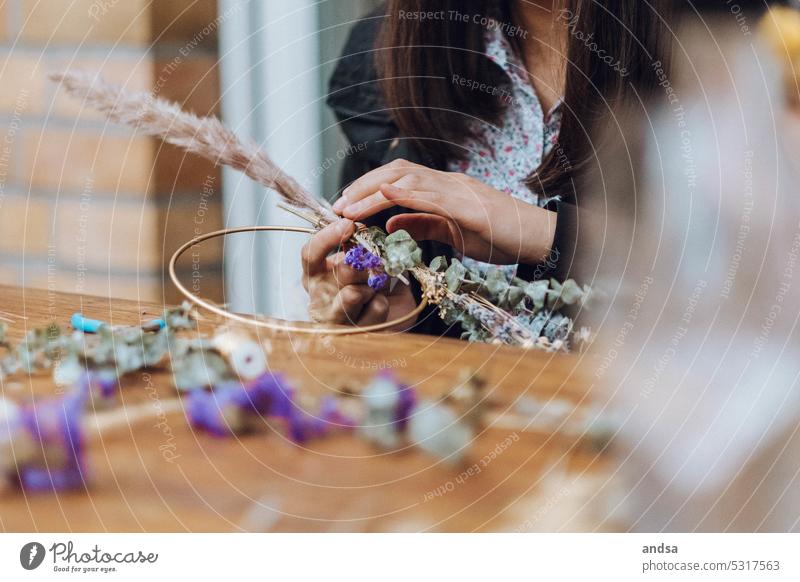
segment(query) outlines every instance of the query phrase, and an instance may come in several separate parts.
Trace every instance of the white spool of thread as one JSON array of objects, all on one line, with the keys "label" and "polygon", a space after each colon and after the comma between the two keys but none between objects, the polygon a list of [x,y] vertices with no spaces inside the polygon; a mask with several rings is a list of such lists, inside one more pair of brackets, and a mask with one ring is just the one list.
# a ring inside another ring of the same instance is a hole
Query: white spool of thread
[{"label": "white spool of thread", "polygon": [[473,430],[450,409],[444,405],[427,402],[422,402],[416,409],[414,414],[409,418],[409,438],[414,445],[427,452],[455,464],[461,461],[466,453],[473,438]]},{"label": "white spool of thread", "polygon": [[224,356],[233,371],[243,380],[252,380],[264,374],[267,370],[267,361],[265,353],[259,344],[251,340],[247,336],[231,331],[223,331],[213,337],[213,347]]},{"label": "white spool of thread", "polygon": [[401,441],[395,425],[395,412],[399,399],[397,384],[390,378],[379,376],[372,381],[362,394],[366,415],[361,431],[363,436],[377,446],[383,449],[390,450],[394,449],[400,445]]}]

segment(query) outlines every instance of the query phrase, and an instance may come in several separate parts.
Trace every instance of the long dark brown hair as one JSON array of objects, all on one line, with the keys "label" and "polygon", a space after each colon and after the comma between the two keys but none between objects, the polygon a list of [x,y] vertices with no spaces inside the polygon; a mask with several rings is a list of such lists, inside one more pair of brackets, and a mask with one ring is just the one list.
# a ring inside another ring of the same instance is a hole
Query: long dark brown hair
[{"label": "long dark brown hair", "polygon": [[[463,158],[467,153],[461,144],[473,135],[475,124],[468,122],[471,117],[488,123],[497,124],[506,105],[503,94],[471,89],[453,81],[455,76],[496,88],[507,82],[505,75],[485,57],[485,23],[472,15],[492,16],[499,23],[515,24],[514,0],[388,0],[387,13],[378,42],[377,63],[385,99],[401,135],[412,140],[430,164],[443,166],[446,162]],[[609,4],[593,0],[563,0],[555,3],[555,9],[568,16],[566,53],[567,59],[561,126],[557,144],[527,181],[530,187],[544,196],[570,195],[573,176],[591,156],[590,133],[597,123],[621,102],[642,99],[660,83],[654,63],[666,60],[670,0],[620,0]],[[585,39],[590,35],[595,43],[618,61],[625,74],[602,60],[596,51],[588,50]],[[518,49],[521,36],[506,28],[510,40]],[[413,15],[437,13],[445,18],[418,18]]]}]

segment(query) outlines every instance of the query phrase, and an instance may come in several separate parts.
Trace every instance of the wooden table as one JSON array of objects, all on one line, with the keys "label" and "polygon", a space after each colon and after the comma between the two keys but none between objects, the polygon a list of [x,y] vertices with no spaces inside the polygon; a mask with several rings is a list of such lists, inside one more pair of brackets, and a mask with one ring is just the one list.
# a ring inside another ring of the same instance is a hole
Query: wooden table
[{"label": "wooden table", "polygon": [[[550,482],[566,467],[571,476],[603,476],[603,456],[578,445],[575,438],[528,430],[517,409],[521,397],[568,399],[580,407],[587,403],[591,385],[580,377],[581,356],[556,355],[409,334],[342,337],[324,342],[295,337],[269,337],[271,368],[282,371],[304,393],[319,394],[362,385],[382,367],[391,367],[399,379],[415,386],[422,396],[436,397],[452,386],[464,368],[478,371],[486,380],[492,411],[488,427],[476,438],[464,465],[453,466],[416,450],[382,454],[354,434],[339,434],[301,446],[288,441],[279,425],[241,438],[217,439],[190,429],[166,370],[141,372],[124,379],[119,406],[134,412],[130,420],[89,440],[90,477],[87,490],[60,494],[27,494],[8,489],[0,493],[0,531],[152,532],[267,531],[511,531],[553,528],[554,507],[569,497],[570,491]],[[28,330],[54,321],[66,328],[73,311],[116,324],[135,324],[161,314],[162,306],[0,286],[0,315],[12,321],[10,335],[17,340]],[[20,401],[55,390],[50,376],[6,378],[1,386],[5,396]],[[554,526],[560,530],[586,529],[586,520],[568,511]],[[510,437],[515,440],[487,463],[484,458]]]}]

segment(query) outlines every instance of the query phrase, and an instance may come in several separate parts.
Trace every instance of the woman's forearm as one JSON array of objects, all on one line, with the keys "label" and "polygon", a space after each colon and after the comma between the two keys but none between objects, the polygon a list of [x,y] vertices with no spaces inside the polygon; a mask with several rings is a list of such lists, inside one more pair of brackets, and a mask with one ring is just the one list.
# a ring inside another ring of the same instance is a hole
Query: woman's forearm
[{"label": "woman's forearm", "polygon": [[505,232],[503,238],[495,241],[496,245],[507,254],[518,255],[520,263],[531,264],[543,263],[551,254],[555,238],[557,219],[557,213],[513,198],[506,201],[509,210],[503,212],[504,220],[494,222],[502,225]]}]

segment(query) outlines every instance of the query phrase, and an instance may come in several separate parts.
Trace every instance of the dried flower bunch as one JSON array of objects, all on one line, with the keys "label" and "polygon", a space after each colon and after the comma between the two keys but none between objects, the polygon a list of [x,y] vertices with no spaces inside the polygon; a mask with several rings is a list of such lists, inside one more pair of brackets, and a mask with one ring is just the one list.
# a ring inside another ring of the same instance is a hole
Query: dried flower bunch
[{"label": "dried flower bunch", "polygon": [[[515,278],[508,280],[500,269],[492,270],[485,276],[467,268],[455,258],[450,264],[442,257],[435,259],[430,266],[424,265],[418,244],[403,230],[389,235],[377,228],[357,230],[347,255],[348,264],[357,269],[370,271],[369,285],[376,290],[384,289],[392,276],[408,283],[407,273],[418,281],[427,300],[438,307],[445,322],[461,324],[464,339],[554,350],[568,350],[574,329],[572,320],[558,311],[565,306],[583,306],[590,295],[589,288],[581,288],[574,282],[539,281],[528,283]],[[207,158],[217,164],[231,166],[261,184],[277,192],[296,213],[320,228],[337,219],[329,204],[316,198],[278,168],[256,143],[241,140],[214,117],[201,118],[181,110],[178,106],[147,93],[131,94],[90,74],[62,73],[50,76],[71,94],[84,100],[84,104],[106,114],[110,120],[130,126],[142,133],[153,136]]]}]

